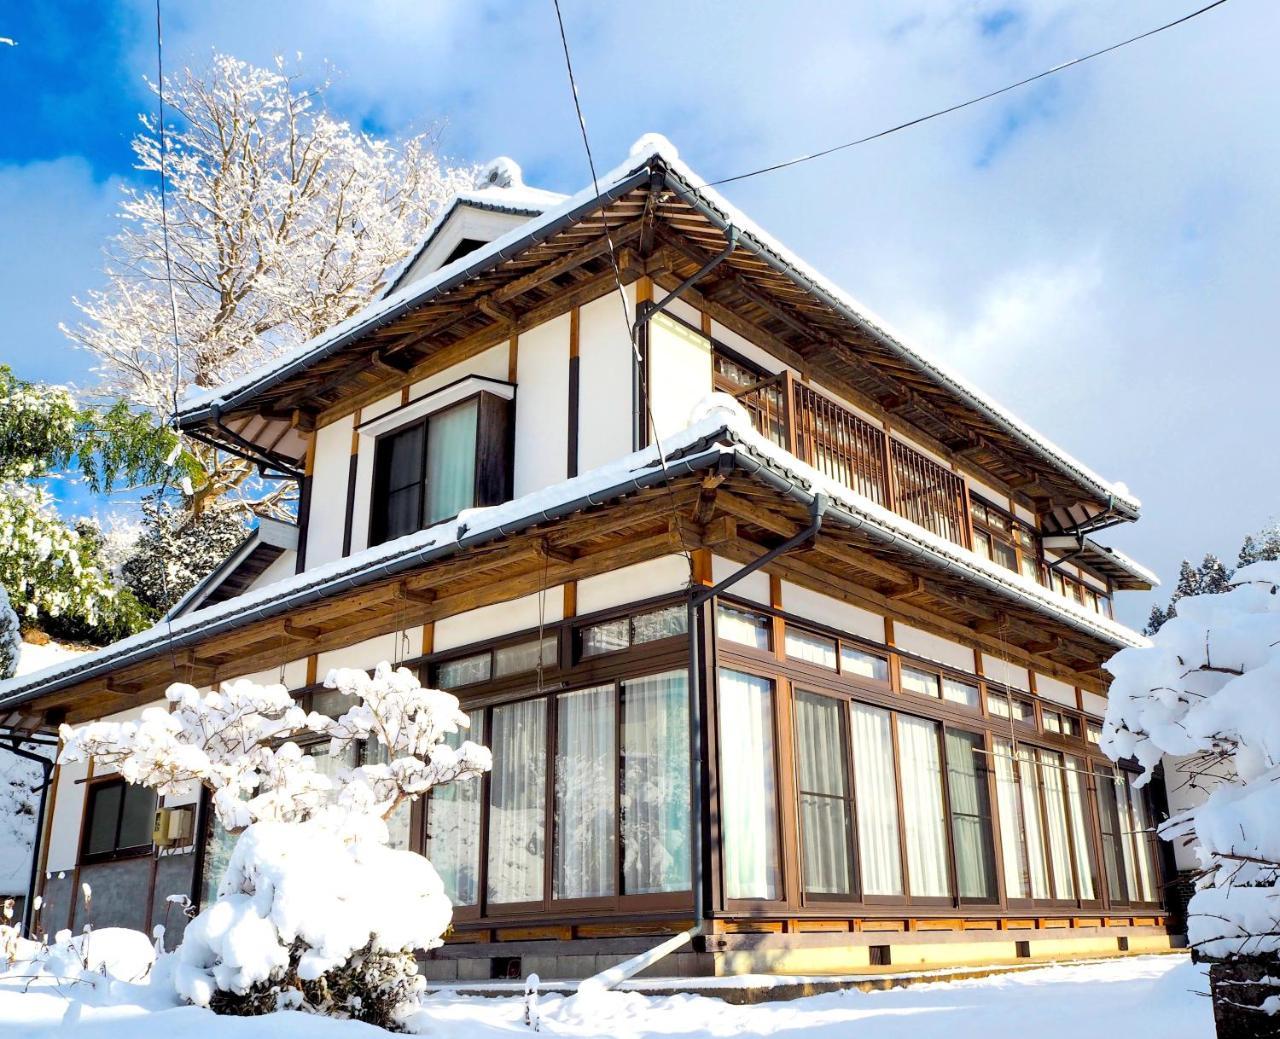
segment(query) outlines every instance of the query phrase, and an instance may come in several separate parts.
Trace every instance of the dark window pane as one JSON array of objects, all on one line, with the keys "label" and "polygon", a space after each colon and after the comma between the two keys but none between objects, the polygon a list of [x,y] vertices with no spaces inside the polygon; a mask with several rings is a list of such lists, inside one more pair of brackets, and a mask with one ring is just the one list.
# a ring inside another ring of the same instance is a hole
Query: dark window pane
[{"label": "dark window pane", "polygon": [[128,785],[124,788],[123,808],[117,846],[121,849],[144,847],[150,845],[156,807],[156,798],[154,792],[142,786]]},{"label": "dark window pane", "polygon": [[117,783],[99,785],[93,789],[90,806],[90,816],[86,852],[91,855],[110,853],[115,850],[115,841],[124,786]]},{"label": "dark window pane", "polygon": [[390,540],[417,531],[421,525],[421,485],[414,485],[402,490],[393,492],[388,495],[385,506],[382,540]]},{"label": "dark window pane", "polygon": [[388,437],[384,443],[387,454],[386,469],[386,487],[390,492],[420,483],[422,477],[422,456],[425,428],[422,424]]}]

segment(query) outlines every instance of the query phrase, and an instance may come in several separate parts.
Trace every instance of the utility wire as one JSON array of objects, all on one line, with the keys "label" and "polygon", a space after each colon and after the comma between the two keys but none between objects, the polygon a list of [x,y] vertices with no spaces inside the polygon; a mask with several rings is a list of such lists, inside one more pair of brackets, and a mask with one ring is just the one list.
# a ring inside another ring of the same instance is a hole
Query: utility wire
[{"label": "utility wire", "polygon": [[1124,40],[1070,60],[995,90],[857,139],[836,145],[767,166],[704,183],[700,187],[711,187],[735,182],[798,165],[876,140],[991,99],[1150,37],[1190,21],[1227,2],[1227,0],[1215,0],[1206,5],[1181,17]]},{"label": "utility wire", "polygon": [[[653,437],[664,479],[664,484],[671,498],[671,511],[683,550],[692,569],[692,555],[684,540],[684,530],[675,507],[669,470],[649,401],[647,382],[637,334],[639,315],[638,304],[636,323],[631,320],[614,242],[605,209],[601,209],[601,220],[611,265],[636,368],[639,378],[639,390],[648,426],[653,432]],[[590,145],[575,75],[573,68],[559,0],[553,0],[564,58],[575,111],[592,179],[593,193],[598,198],[600,194],[597,174]]]}]

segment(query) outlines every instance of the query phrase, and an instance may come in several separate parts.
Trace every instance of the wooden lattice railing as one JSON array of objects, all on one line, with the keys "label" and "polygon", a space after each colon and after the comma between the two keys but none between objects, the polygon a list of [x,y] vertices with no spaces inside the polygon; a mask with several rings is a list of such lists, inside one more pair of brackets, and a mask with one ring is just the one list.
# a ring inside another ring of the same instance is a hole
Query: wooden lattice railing
[{"label": "wooden lattice railing", "polygon": [[960,476],[886,433],[824,394],[784,373],[746,385],[727,387],[749,413],[756,429],[775,443],[788,450],[820,472],[940,536],[966,547],[970,547],[965,486]]}]

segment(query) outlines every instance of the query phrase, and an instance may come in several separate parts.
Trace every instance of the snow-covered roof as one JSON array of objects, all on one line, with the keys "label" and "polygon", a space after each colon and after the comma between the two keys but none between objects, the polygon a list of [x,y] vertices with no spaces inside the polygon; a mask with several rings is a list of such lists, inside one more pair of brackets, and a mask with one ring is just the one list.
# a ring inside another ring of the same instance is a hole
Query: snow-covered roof
[{"label": "snow-covered roof", "polygon": [[0,710],[77,682],[107,674],[163,651],[180,648],[258,620],[279,616],[348,590],[411,572],[436,559],[558,519],[691,472],[701,472],[722,462],[734,464],[789,496],[807,503],[820,493],[832,502],[831,520],[853,527],[876,541],[908,551],[940,569],[955,572],[997,594],[1032,607],[1081,632],[1118,647],[1148,644],[1138,633],[915,524],[810,467],[756,432],[744,411],[728,396],[715,395],[714,402],[689,427],[662,442],[662,456],[655,445],[560,483],[495,506],[464,511],[458,517],[175,618],[68,663],[56,664],[35,674],[0,682]]},{"label": "snow-covered roof", "polygon": [[222,563],[188,591],[166,614],[167,621],[192,611],[216,594],[219,600],[230,597],[227,589],[235,589],[229,594],[239,594],[239,584],[251,581],[260,575],[265,568],[286,552],[296,552],[298,544],[298,528],[296,524],[261,516],[254,527]]},{"label": "snow-covered roof", "polygon": [[423,304],[597,209],[602,199],[613,199],[649,181],[651,172],[664,176],[666,187],[716,223],[736,228],[738,247],[759,254],[914,367],[929,373],[948,391],[1041,460],[1091,491],[1121,518],[1135,519],[1141,504],[1123,483],[1106,480],[916,345],[799,258],[731,204],[679,159],[676,149],[662,136],[649,134],[637,142],[627,160],[599,178],[597,185],[588,187],[497,238],[424,277],[402,285],[327,332],[218,389],[188,399],[179,410],[179,421],[190,426],[223,414]]},{"label": "snow-covered roof", "polygon": [[1126,576],[1141,585],[1146,585],[1148,589],[1159,587],[1161,582],[1155,573],[1115,548],[1103,545],[1091,538],[1086,538],[1083,562],[1108,572],[1108,576]]}]

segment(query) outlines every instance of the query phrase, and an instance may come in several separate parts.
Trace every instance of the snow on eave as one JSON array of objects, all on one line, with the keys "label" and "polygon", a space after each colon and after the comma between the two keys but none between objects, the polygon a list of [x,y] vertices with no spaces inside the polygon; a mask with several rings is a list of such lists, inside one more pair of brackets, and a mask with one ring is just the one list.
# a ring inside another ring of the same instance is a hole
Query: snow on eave
[{"label": "snow on eave", "polygon": [[662,442],[665,467],[653,446],[553,486],[493,507],[470,510],[453,519],[160,624],[73,662],[0,683],[0,709],[15,706],[34,697],[111,671],[166,649],[178,647],[382,579],[390,578],[462,549],[519,532],[532,524],[548,522],[682,474],[708,467],[727,454],[739,461],[753,457],[756,472],[769,471],[785,492],[801,497],[824,493],[859,526],[946,569],[958,569],[985,586],[1048,613],[1071,626],[1120,647],[1149,645],[1144,637],[970,551],[932,533],[818,472],[755,432],[744,412],[736,408],[713,407],[704,418]]},{"label": "snow on eave", "polygon": [[624,193],[647,182],[649,164],[658,152],[636,155],[598,179],[599,192],[591,185],[540,215],[419,280],[414,281],[372,303],[329,330],[217,389],[187,398],[177,412],[178,422],[185,426],[234,407],[324,357],[336,352],[356,339],[453,288],[505,258],[506,253],[521,252],[528,240],[553,234],[561,223],[569,224],[595,209],[601,198],[616,192]]},{"label": "snow on eave", "polygon": [[653,154],[667,163],[686,191],[695,195],[719,213],[724,223],[737,228],[740,246],[746,240],[756,252],[770,253],[793,279],[809,288],[912,364],[929,372],[961,399],[1052,465],[1129,514],[1127,518],[1136,520],[1141,508],[1141,501],[1124,487],[1106,480],[988,396],[915,345],[885,321],[805,262],[704,182],[675,153],[669,144],[657,147]]},{"label": "snow on eave", "polygon": [[1124,570],[1136,579],[1149,583],[1154,588],[1159,587],[1161,583],[1157,575],[1152,571],[1117,549],[1102,545],[1092,538],[1087,538],[1086,543],[1096,551],[1106,555],[1114,565]]}]

